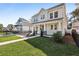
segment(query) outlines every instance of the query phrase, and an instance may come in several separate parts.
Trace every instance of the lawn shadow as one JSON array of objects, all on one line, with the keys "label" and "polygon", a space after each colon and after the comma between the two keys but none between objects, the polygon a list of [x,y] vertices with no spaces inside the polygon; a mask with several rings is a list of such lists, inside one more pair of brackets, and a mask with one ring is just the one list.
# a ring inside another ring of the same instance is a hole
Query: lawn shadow
[{"label": "lawn shadow", "polygon": [[[36,37],[38,38],[34,38],[26,40],[25,41],[29,43],[36,48],[37,48],[43,51],[46,55],[51,56],[56,54],[53,53],[57,52],[55,51],[59,49],[53,49],[56,48],[58,46],[55,47],[55,44],[54,46],[52,40],[49,39],[51,38],[43,37]],[[55,55],[60,55],[58,54],[57,54]],[[59,53],[60,53],[60,52],[59,51]]]}]

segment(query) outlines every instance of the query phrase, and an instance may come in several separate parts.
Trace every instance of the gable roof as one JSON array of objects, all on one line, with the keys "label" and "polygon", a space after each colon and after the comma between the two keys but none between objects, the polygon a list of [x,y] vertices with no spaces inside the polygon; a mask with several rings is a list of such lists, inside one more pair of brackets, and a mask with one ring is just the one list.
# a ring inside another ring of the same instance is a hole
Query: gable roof
[{"label": "gable roof", "polygon": [[37,16],[41,11],[51,10],[49,9],[57,8],[57,7],[65,5],[65,3],[60,3],[62,4],[59,4],[53,7],[47,9],[41,8],[41,10],[36,14],[31,17]]},{"label": "gable roof", "polygon": [[64,4],[66,3],[63,3],[59,4],[55,6],[48,9],[48,10],[59,7],[60,6],[66,5]]},{"label": "gable roof", "polygon": [[46,9],[42,8],[41,8],[39,12],[36,14],[31,17],[37,16],[41,11],[46,11]]},{"label": "gable roof", "polygon": [[38,12],[40,13],[41,11],[45,11],[45,9],[44,8],[40,8],[42,9]]},{"label": "gable roof", "polygon": [[[17,21],[15,26],[21,26],[21,25],[25,26],[32,25],[31,22],[23,18],[19,18],[18,21]],[[21,22],[21,23],[20,24],[20,22]]]},{"label": "gable roof", "polygon": [[27,22],[27,20],[23,18],[20,18],[20,16],[16,23],[25,22]]},{"label": "gable roof", "polygon": [[28,21],[26,19],[22,18],[19,17],[18,21],[16,22],[23,21]]}]

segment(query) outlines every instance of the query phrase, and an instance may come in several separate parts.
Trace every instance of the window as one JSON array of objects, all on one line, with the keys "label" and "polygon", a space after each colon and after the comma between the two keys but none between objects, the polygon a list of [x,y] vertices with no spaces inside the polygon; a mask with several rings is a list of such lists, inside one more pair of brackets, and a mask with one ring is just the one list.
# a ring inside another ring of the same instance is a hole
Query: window
[{"label": "window", "polygon": [[53,25],[51,25],[51,31],[53,29]]},{"label": "window", "polygon": [[37,22],[38,21],[37,17],[35,21]]},{"label": "window", "polygon": [[34,22],[37,22],[39,20],[36,18],[35,17]]},{"label": "window", "polygon": [[53,17],[53,13],[50,13],[50,19],[54,18]]},{"label": "window", "polygon": [[42,20],[42,15],[41,18]]},{"label": "window", "polygon": [[58,11],[54,12],[54,18],[57,18],[58,16]]},{"label": "window", "polygon": [[57,30],[57,24],[55,24],[55,30]]},{"label": "window", "polygon": [[35,22],[35,19],[32,21]]},{"label": "window", "polygon": [[45,17],[45,15],[41,15],[41,19],[44,19]]}]

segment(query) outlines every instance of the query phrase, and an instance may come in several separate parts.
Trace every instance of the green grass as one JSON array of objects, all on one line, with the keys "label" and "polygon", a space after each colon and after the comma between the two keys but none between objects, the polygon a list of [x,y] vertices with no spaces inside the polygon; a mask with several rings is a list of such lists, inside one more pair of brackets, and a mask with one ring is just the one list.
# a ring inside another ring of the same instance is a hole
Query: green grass
[{"label": "green grass", "polygon": [[30,56],[37,56],[40,55],[38,56],[46,55],[46,54],[42,52],[44,51],[39,50],[41,49],[36,48],[28,43],[29,42],[23,41],[19,42],[13,44],[9,44],[4,46],[0,46],[0,56],[27,56],[25,55]]},{"label": "green grass", "polygon": [[5,34],[5,32],[0,32],[0,34]]},{"label": "green grass", "polygon": [[34,38],[19,42],[6,45],[2,46],[0,46],[0,55],[5,55],[5,56],[9,55],[10,56],[41,56],[42,54],[42,56],[46,55],[51,56],[62,56],[60,55],[64,56],[67,55],[68,56],[75,55],[73,56],[78,55],[79,55],[79,48],[78,48],[75,46],[63,44],[56,43],[51,40],[50,38],[42,37],[36,37],[38,38]]},{"label": "green grass", "polygon": [[64,55],[62,56],[68,55],[66,56],[73,55],[79,55],[79,48],[75,46],[72,45],[60,44],[52,41],[51,38],[47,38],[43,37],[44,38],[39,37],[39,38],[30,39],[25,42],[28,42],[35,47],[41,49],[46,55],[51,56],[59,56]]},{"label": "green grass", "polygon": [[20,37],[13,35],[12,36],[8,36],[0,37],[0,42],[8,41],[13,40],[19,39]]}]

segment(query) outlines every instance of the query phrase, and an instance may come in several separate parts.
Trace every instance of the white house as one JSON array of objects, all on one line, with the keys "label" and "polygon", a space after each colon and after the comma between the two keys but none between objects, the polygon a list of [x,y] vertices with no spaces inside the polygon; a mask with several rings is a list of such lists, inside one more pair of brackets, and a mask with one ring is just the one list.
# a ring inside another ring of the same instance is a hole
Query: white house
[{"label": "white house", "polygon": [[16,31],[25,32],[32,31],[31,27],[32,29],[32,23],[29,21],[23,18],[19,18],[17,22],[16,21],[15,29]]},{"label": "white house", "polygon": [[38,33],[36,34],[40,34],[40,29],[43,29],[44,33],[44,34],[48,35],[52,35],[53,33],[58,31],[62,31],[63,35],[64,33],[67,28],[67,22],[66,9],[65,4],[62,3],[62,4],[57,5],[48,9],[41,8],[41,9],[37,14],[33,15],[31,20],[33,25],[33,30],[34,30]]}]

